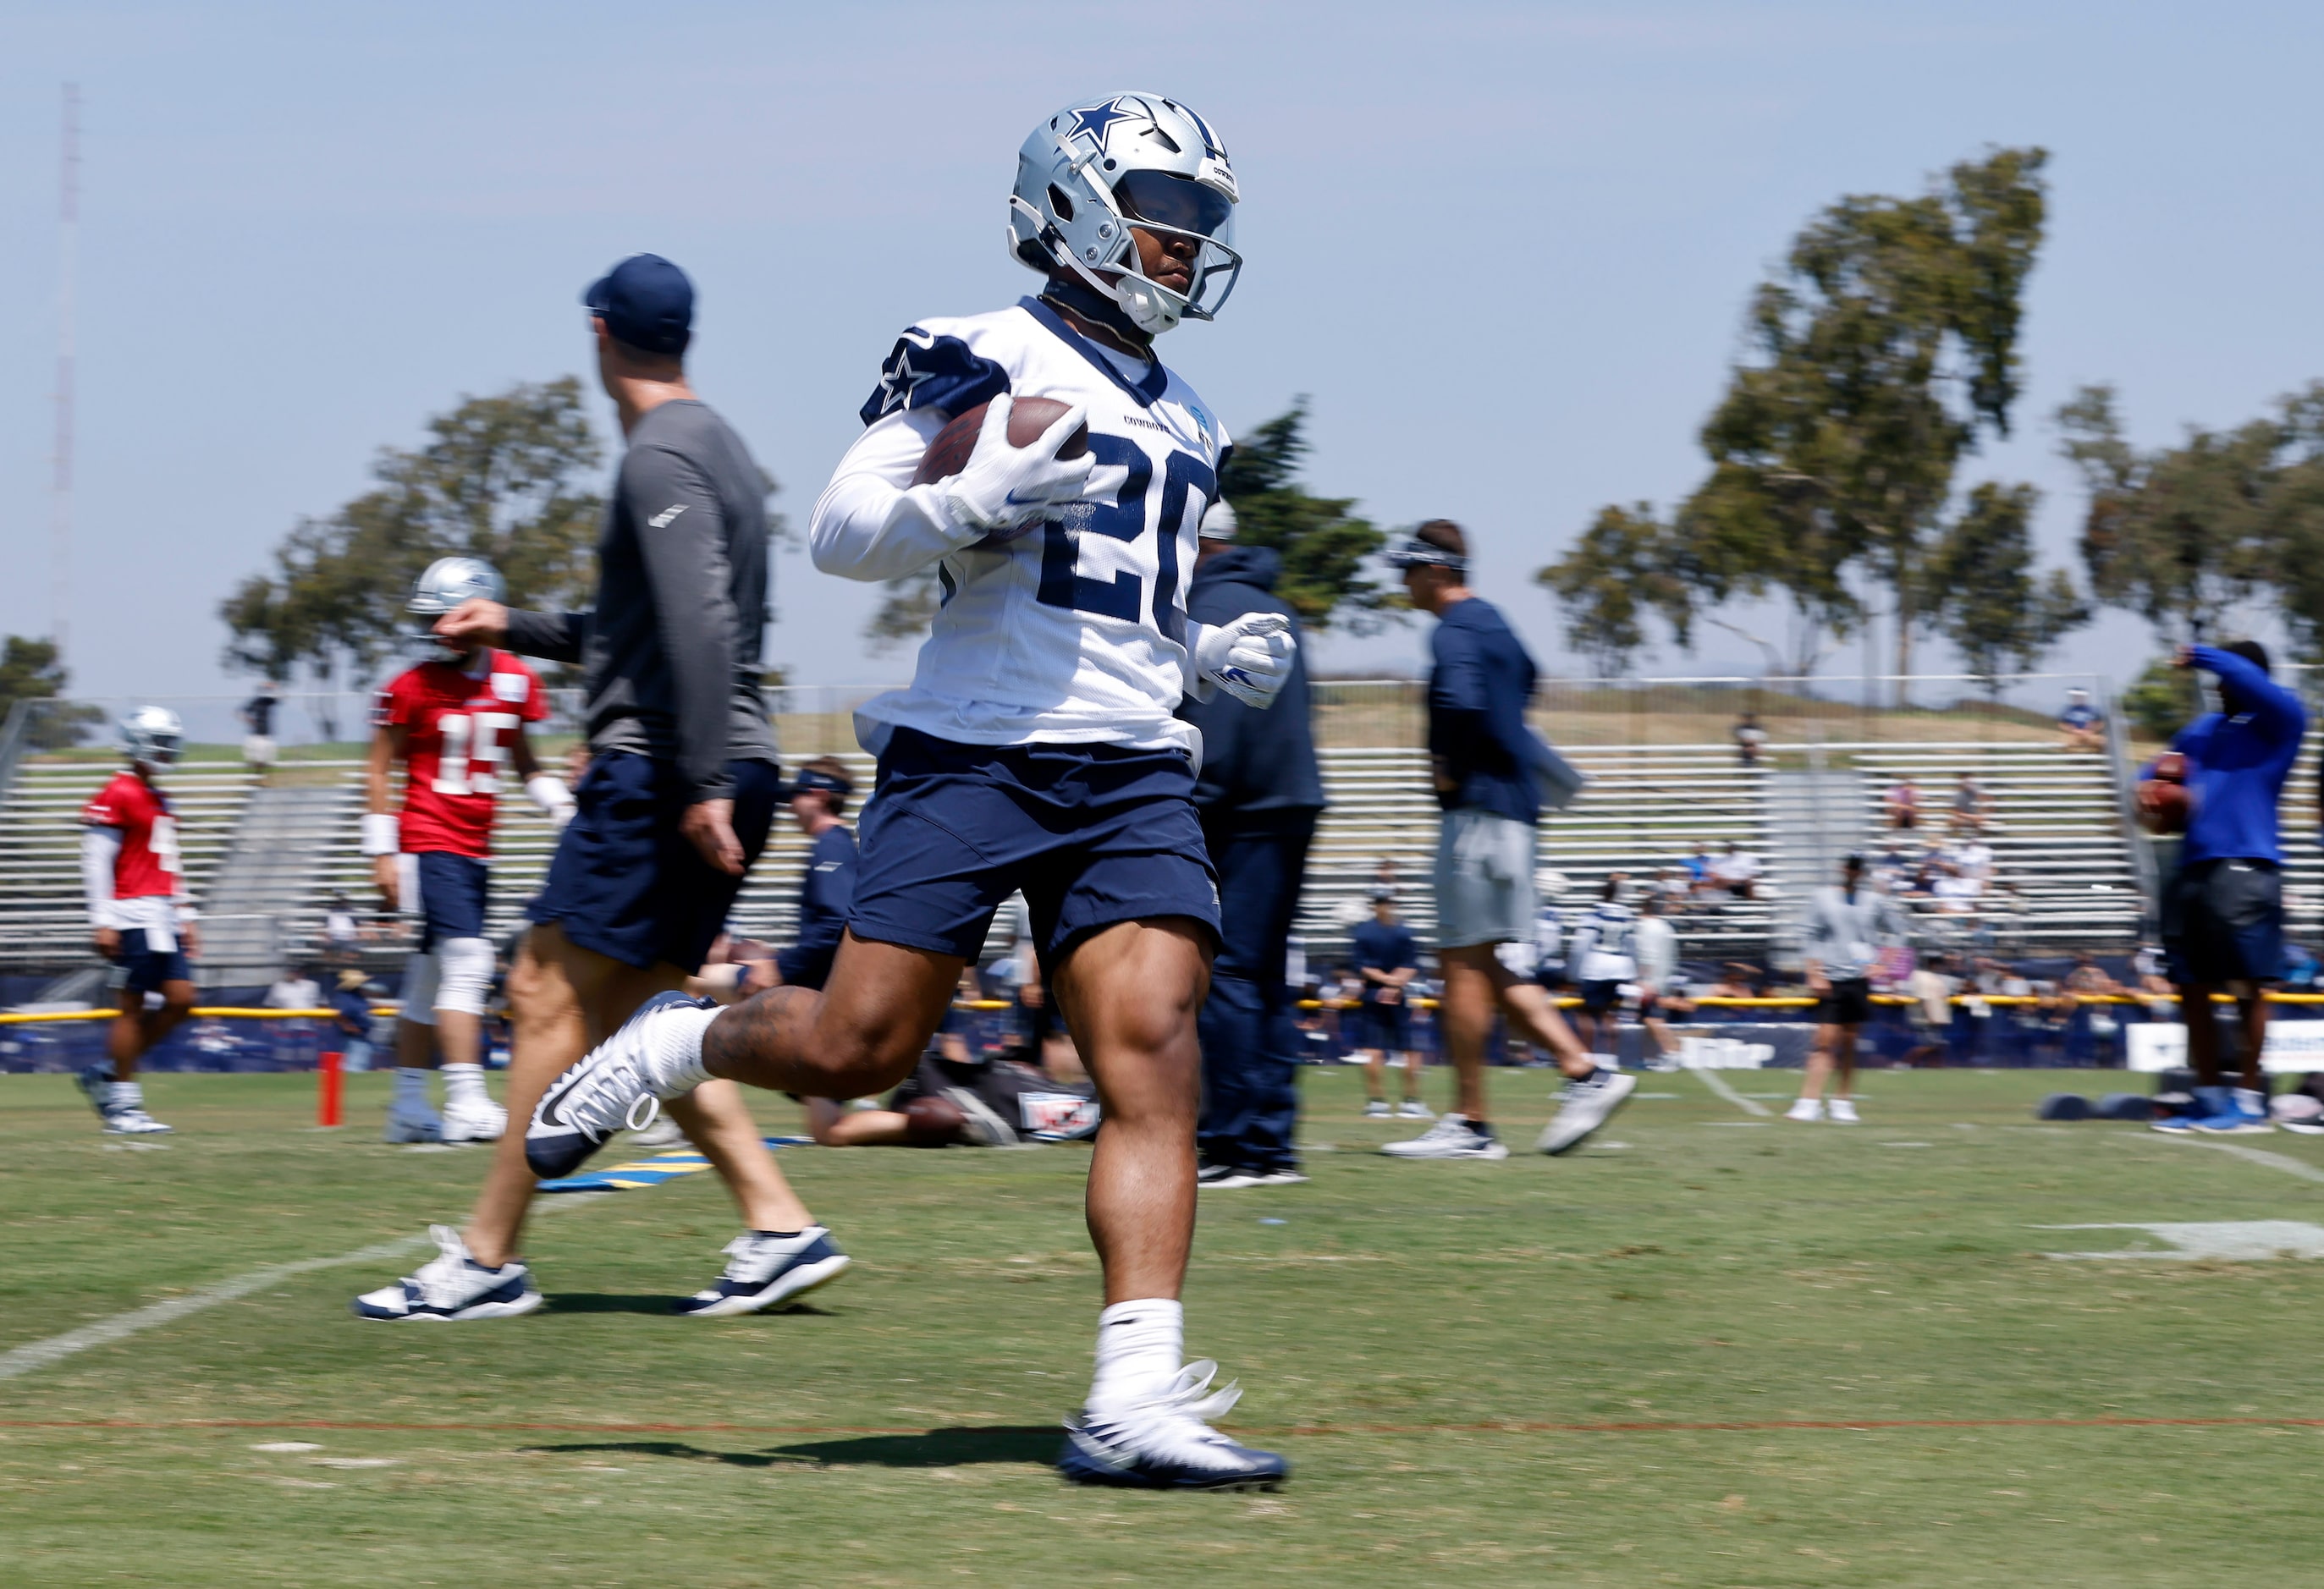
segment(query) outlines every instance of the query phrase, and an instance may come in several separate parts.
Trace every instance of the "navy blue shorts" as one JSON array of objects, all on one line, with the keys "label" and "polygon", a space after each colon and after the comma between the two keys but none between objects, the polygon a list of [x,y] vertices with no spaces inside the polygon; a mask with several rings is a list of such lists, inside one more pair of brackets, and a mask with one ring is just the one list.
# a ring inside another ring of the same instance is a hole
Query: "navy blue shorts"
[{"label": "navy blue shorts", "polygon": [[2284,976],[2283,908],[2281,873],[2271,862],[2251,859],[2208,859],[2184,866],[2170,885],[2164,917],[2164,941],[2171,979],[2177,984],[2218,985],[2234,981],[2273,982]]},{"label": "navy blue shorts", "polygon": [[856,936],[976,960],[997,908],[1021,887],[1029,906],[1034,942],[1047,968],[1083,936],[1120,922],[1176,916],[1201,923],[1216,948],[1220,923],[1215,879],[1192,798],[1194,776],[1184,753],[1098,744],[965,745],[898,728],[880,758],[875,790],[859,822],[861,857],[848,926]]},{"label": "navy blue shorts", "polygon": [[[696,971],[722,929],[743,880],[710,867],[678,830],[691,799],[678,766],[634,752],[611,751],[594,757],[575,794],[577,811],[559,840],[544,885],[525,913],[534,923],[558,923],[572,942],[641,969],[665,963]],[[733,826],[749,867],[756,862],[765,844],[783,785],[779,767],[770,762],[736,760],[725,767],[733,785]]]},{"label": "navy blue shorts", "polygon": [[418,852],[399,856],[401,914],[422,923],[418,949],[424,953],[443,941],[484,937],[490,870],[484,859],[447,852]]},{"label": "navy blue shorts", "polygon": [[1409,1006],[1405,1003],[1387,1004],[1371,1001],[1360,1006],[1359,1027],[1360,1047],[1391,1053],[1410,1051]]},{"label": "navy blue shorts", "polygon": [[152,948],[146,929],[120,930],[118,963],[125,976],[122,987],[138,995],[159,991],[166,981],[191,981],[189,966],[181,946],[161,951]]},{"label": "navy blue shorts", "polygon": [[1623,985],[1618,979],[1607,980],[1588,980],[1580,984],[1580,997],[1584,1013],[1595,1016],[1603,1015],[1622,1003],[1621,988]]}]

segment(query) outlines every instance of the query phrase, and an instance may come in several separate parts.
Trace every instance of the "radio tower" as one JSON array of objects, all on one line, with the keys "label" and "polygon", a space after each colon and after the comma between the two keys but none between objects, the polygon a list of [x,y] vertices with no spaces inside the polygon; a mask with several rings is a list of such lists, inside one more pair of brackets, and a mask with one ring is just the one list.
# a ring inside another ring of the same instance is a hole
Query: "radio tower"
[{"label": "radio tower", "polygon": [[77,262],[79,163],[78,137],[79,96],[77,85],[66,84],[63,88],[60,220],[59,344],[56,386],[52,498],[51,638],[62,666],[68,639],[72,554],[75,353],[75,280]]}]

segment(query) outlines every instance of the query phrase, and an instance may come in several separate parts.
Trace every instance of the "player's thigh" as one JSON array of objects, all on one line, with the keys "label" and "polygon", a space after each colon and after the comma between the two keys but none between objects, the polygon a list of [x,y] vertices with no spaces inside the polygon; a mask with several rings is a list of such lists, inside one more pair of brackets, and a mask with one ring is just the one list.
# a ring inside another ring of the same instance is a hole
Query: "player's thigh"
[{"label": "player's thigh", "polygon": [[856,1083],[851,1096],[861,1096],[892,1086],[908,1075],[949,1009],[966,959],[943,951],[859,937],[852,927],[844,936],[815,1012],[809,1039],[814,1052],[844,1071]]},{"label": "player's thigh", "polygon": [[1056,981],[1062,1009],[1110,1117],[1119,1117],[1152,1107],[1190,1107],[1199,1087],[1199,1052],[1194,1023],[1209,982],[1211,929],[1201,920],[1167,917],[1115,923],[1084,937],[1071,949],[1058,968]]}]

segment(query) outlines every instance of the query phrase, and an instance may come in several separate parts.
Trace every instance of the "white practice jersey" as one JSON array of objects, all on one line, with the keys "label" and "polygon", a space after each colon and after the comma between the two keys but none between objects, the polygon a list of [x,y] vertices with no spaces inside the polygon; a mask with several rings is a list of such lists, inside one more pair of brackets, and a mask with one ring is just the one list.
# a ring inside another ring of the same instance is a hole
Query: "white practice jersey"
[{"label": "white practice jersey", "polygon": [[[1141,748],[1198,749],[1195,730],[1175,715],[1192,681],[1185,604],[1203,511],[1217,496],[1217,472],[1229,444],[1224,429],[1192,389],[1167,366],[1133,362],[1080,335],[1048,307],[1030,299],[994,314],[918,322],[899,338],[862,415],[868,427],[845,455],[815,508],[809,543],[818,570],[865,581],[889,581],[936,566],[942,599],[908,688],[879,696],[859,710],[859,734],[873,750],[897,725],[963,743],[1110,742]],[[936,487],[910,484],[926,446],[952,416],[1005,392],[1086,407],[1094,465],[1084,501],[999,549],[969,549],[982,532],[954,522]]]},{"label": "white practice jersey", "polygon": [[1610,901],[1600,901],[1584,914],[1573,929],[1570,954],[1577,981],[1626,981],[1637,977],[1637,969],[1629,949],[1636,919],[1629,906]]},{"label": "white practice jersey", "polygon": [[1673,924],[1659,916],[1640,916],[1635,923],[1634,946],[1637,979],[1662,991],[1669,988],[1678,964],[1678,938]]}]

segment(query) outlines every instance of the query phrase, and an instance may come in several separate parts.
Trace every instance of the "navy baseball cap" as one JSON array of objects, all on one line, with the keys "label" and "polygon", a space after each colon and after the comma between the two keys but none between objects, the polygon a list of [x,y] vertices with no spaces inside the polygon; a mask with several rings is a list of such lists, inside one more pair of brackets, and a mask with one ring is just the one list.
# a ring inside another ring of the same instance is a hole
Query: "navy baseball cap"
[{"label": "navy baseball cap", "polygon": [[690,280],[678,266],[659,255],[640,253],[622,261],[588,288],[581,301],[601,319],[614,340],[646,352],[673,356],[683,354],[689,342],[694,296]]}]

